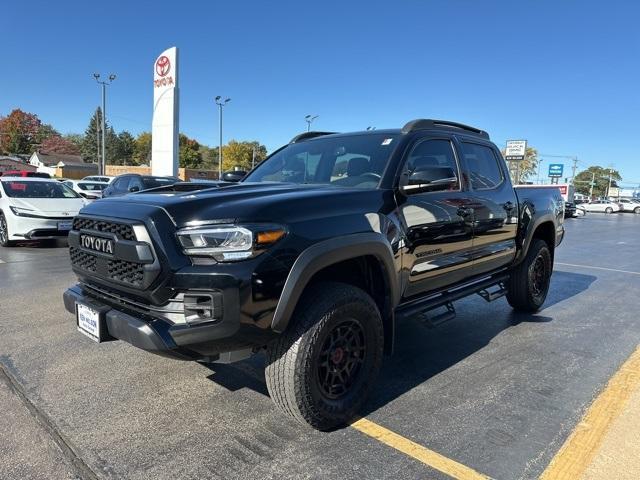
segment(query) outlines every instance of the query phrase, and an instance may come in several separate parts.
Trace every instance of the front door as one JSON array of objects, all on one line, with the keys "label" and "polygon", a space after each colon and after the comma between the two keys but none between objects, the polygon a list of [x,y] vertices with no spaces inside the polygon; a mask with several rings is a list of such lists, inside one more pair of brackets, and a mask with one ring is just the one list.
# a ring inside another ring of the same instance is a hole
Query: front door
[{"label": "front door", "polygon": [[451,139],[435,138],[425,138],[417,141],[411,149],[404,163],[402,177],[408,177],[412,172],[431,167],[450,167],[457,175],[457,182],[447,187],[446,191],[435,191],[415,193],[403,192],[398,193],[399,214],[405,233],[403,253],[403,267],[407,275],[403,297],[407,299],[448,285],[471,275],[472,261],[471,253],[473,220],[468,208],[470,200],[464,184],[461,180],[460,170]]}]

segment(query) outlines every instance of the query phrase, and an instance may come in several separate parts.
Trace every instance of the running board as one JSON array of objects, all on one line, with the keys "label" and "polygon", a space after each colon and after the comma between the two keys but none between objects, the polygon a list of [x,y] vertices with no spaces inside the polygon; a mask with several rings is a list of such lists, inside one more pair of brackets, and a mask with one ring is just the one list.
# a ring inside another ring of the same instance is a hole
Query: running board
[{"label": "running board", "polygon": [[[399,306],[396,311],[396,315],[398,319],[410,318],[444,306],[462,298],[475,294],[479,294],[488,301],[492,301],[506,294],[506,290],[503,283],[508,279],[508,275],[496,275],[468,284],[432,295],[422,299],[418,299],[404,305]],[[488,289],[497,285],[498,289],[491,292]],[[485,292],[488,297],[485,297],[481,292]],[[445,315],[450,313],[449,308]],[[453,314],[455,315],[455,309]]]},{"label": "running board", "polygon": [[430,317],[426,311],[421,316],[421,320],[424,325],[430,328],[434,328],[442,324],[454,319],[456,316],[455,308],[452,302],[447,302],[444,306],[446,307],[446,311]]},{"label": "running board", "polygon": [[490,292],[489,288],[484,289],[477,292],[477,294],[483,298],[487,302],[491,302],[504,296],[507,294],[507,290],[503,282],[497,284],[498,289],[491,291]]}]

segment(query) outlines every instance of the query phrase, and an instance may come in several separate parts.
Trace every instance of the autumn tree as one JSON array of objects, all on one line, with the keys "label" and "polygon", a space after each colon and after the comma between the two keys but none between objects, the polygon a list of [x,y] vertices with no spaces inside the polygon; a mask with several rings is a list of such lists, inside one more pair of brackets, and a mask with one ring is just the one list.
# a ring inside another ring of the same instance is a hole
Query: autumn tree
[{"label": "autumn tree", "polygon": [[70,133],[63,135],[63,138],[74,145],[75,145],[79,152],[81,152],[83,140],[84,140],[84,136],[82,134],[74,133]]},{"label": "autumn tree", "polygon": [[179,166],[183,168],[201,168],[203,163],[202,154],[200,150],[200,145],[196,140],[188,138],[185,134],[179,134]]},{"label": "autumn tree", "polygon": [[223,146],[222,154],[223,156],[223,171],[230,171],[237,167],[243,170],[250,170],[252,166],[255,151],[255,165],[267,157],[267,149],[257,141],[244,141],[240,142],[232,139],[228,144]]},{"label": "autumn tree", "polygon": [[137,165],[150,165],[151,160],[152,142],[152,137],[151,133],[147,132],[142,132],[136,137],[135,141],[133,157],[133,163]]},{"label": "autumn tree", "polygon": [[33,152],[34,146],[38,141],[38,137],[42,124],[37,115],[23,111],[19,109],[14,109],[8,116],[0,117],[0,153],[9,154],[28,154]]},{"label": "autumn tree", "polygon": [[[588,196],[591,192],[591,183],[593,180],[594,183],[592,192],[594,197],[601,197],[606,196],[608,192],[610,169],[599,166],[591,166],[586,170],[579,172],[574,179],[575,188],[577,192]],[[613,187],[617,187],[617,182],[623,180],[620,174],[616,169],[611,169],[611,186]]]},{"label": "autumn tree", "polygon": [[[537,170],[539,162],[537,149],[527,146],[525,154],[525,159],[520,161],[508,161],[509,168],[511,179],[514,184],[519,184],[525,181],[530,177],[537,175]],[[502,155],[505,156],[505,149],[502,150]],[[516,170],[519,174],[519,178],[516,178]]]},{"label": "autumn tree", "polygon": [[46,154],[51,153],[74,155],[79,155],[80,151],[77,145],[66,139],[58,135],[56,136],[51,136],[43,140],[39,147],[40,151]]}]

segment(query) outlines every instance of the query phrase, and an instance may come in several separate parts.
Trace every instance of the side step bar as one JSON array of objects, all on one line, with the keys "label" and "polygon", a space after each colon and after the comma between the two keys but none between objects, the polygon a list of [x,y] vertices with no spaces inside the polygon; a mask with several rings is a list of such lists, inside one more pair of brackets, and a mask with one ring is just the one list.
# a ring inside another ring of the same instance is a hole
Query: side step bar
[{"label": "side step bar", "polygon": [[[411,302],[398,308],[396,312],[398,319],[403,319],[421,315],[425,323],[430,326],[435,326],[455,318],[455,309],[452,302],[474,294],[478,294],[489,303],[507,294],[504,284],[508,278],[508,275],[500,275],[491,277],[466,285],[439,293],[429,297]],[[427,317],[425,313],[444,306],[446,307],[447,311],[432,317]],[[489,290],[496,285],[497,289]]]}]

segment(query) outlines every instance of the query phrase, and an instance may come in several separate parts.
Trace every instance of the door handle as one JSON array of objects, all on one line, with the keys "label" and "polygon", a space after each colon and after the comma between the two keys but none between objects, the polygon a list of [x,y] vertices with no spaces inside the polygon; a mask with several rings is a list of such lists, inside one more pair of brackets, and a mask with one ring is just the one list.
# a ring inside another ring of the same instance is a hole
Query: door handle
[{"label": "door handle", "polygon": [[474,211],[474,209],[469,207],[459,207],[457,211],[457,215],[464,218],[473,215]]}]

